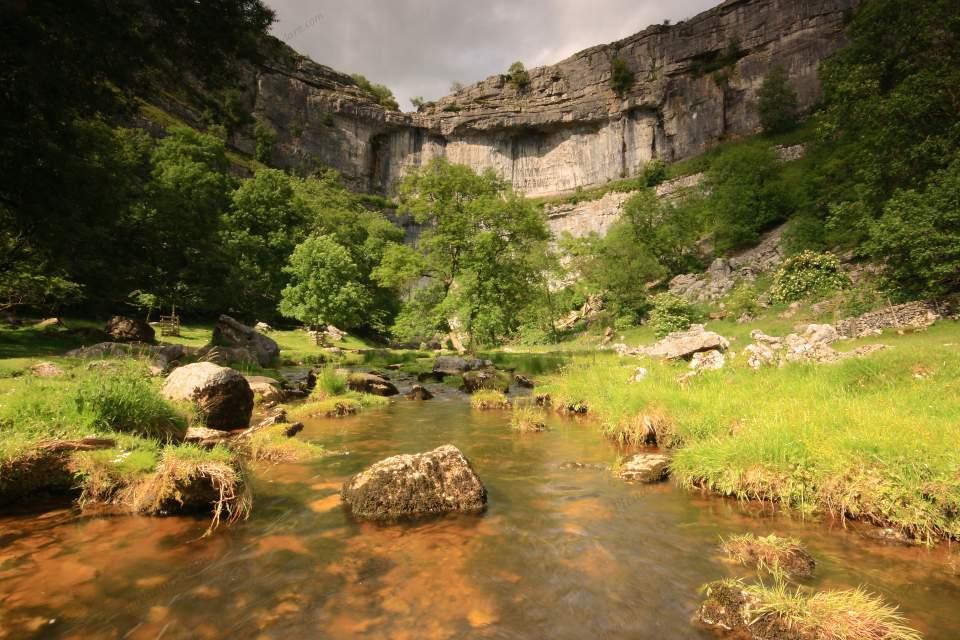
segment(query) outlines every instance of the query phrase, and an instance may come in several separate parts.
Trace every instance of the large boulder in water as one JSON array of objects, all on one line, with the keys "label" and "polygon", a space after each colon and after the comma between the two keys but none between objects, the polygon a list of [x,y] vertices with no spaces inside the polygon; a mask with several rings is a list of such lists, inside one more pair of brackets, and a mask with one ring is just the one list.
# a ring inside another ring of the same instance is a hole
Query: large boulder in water
[{"label": "large boulder in water", "polygon": [[492,367],[492,362],[488,360],[484,360],[473,358],[465,358],[457,356],[440,356],[435,359],[432,371],[435,377],[440,378],[447,376],[457,376],[469,371],[477,370]]},{"label": "large boulder in water", "polygon": [[257,332],[254,328],[247,326],[226,315],[221,315],[213,331],[212,344],[227,347],[243,347],[249,350],[256,358],[260,366],[266,367],[271,365],[279,358],[280,348],[274,340]]},{"label": "large boulder in water", "polygon": [[341,496],[354,515],[365,519],[384,520],[456,512],[478,513],[484,510],[487,500],[486,489],[463,454],[454,445],[444,445],[427,453],[398,455],[379,461],[353,477],[342,487]]},{"label": "large boulder in water", "polygon": [[223,430],[246,428],[249,424],[254,402],[254,395],[247,380],[238,371],[206,362],[202,362],[179,367],[169,375],[162,388],[162,394],[170,400],[193,402],[197,407],[207,428]]},{"label": "large boulder in water", "polygon": [[155,332],[153,328],[143,320],[118,315],[112,317],[107,323],[104,330],[115,342],[129,342],[152,343],[155,341]]}]

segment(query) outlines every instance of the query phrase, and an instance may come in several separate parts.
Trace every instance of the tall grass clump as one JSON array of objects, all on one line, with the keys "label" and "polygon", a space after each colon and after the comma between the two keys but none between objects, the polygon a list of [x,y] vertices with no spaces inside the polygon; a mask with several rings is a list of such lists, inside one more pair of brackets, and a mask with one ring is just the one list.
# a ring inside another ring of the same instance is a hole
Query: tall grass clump
[{"label": "tall grass clump", "polygon": [[316,385],[311,395],[321,397],[331,397],[343,395],[348,390],[347,380],[347,376],[338,372],[336,367],[332,365],[327,365],[321,369],[317,376]]}]

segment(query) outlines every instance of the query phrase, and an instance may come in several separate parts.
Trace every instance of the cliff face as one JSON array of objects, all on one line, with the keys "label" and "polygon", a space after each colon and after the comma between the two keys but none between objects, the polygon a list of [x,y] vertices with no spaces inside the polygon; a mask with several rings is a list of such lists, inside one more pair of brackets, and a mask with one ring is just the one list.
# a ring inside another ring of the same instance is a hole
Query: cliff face
[{"label": "cliff face", "polygon": [[[747,135],[757,132],[756,93],[772,65],[782,65],[788,72],[802,108],[809,109],[819,100],[818,63],[844,44],[844,23],[861,0],[730,0],[677,26],[654,26],[624,40],[587,49],[555,65],[529,70],[530,84],[521,91],[504,76],[494,76],[441,99],[416,115],[390,112],[373,103],[348,77],[302,58],[263,67],[257,74],[254,113],[278,132],[273,162],[293,168],[311,168],[320,164],[339,169],[355,189],[389,192],[407,169],[439,156],[479,169],[493,168],[530,196],[556,194],[633,175],[654,157],[672,161],[692,156],[725,137]],[[610,87],[611,60],[621,58],[634,74],[634,83],[621,96]]]}]

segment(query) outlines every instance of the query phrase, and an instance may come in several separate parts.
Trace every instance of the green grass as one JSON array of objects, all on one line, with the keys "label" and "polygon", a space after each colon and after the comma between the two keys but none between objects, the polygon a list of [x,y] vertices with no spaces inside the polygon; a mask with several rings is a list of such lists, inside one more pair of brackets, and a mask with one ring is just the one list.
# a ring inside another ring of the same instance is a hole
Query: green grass
[{"label": "green grass", "polygon": [[492,390],[480,390],[471,395],[470,403],[472,408],[480,410],[510,409],[511,403],[503,392]]},{"label": "green grass", "polygon": [[316,378],[316,385],[312,394],[313,396],[328,397],[343,395],[348,389],[348,385],[347,376],[339,373],[334,365],[326,365],[321,369]]},{"label": "green grass", "polygon": [[[844,343],[843,349],[870,342],[886,342],[891,348],[862,359],[851,359],[830,365],[796,364],[753,372],[741,353],[721,371],[704,373],[682,387],[676,379],[687,371],[686,363],[667,364],[603,353],[578,358],[537,391],[550,393],[555,406],[573,402],[585,402],[607,436],[629,440],[642,416],[655,415],[666,422],[665,431],[673,435],[669,444],[681,446],[673,461],[673,474],[684,487],[706,487],[718,493],[745,499],[773,500],[801,510],[861,519],[895,527],[921,540],[960,536],[960,450],[956,445],[960,425],[960,324],[948,320],[923,333]],[[642,383],[626,383],[638,364],[650,369]],[[748,341],[739,337],[730,350],[741,351]]]},{"label": "green grass", "polygon": [[15,380],[16,384],[7,390],[0,400],[0,461],[14,457],[40,440],[50,438],[75,438],[93,435],[124,433],[160,440],[183,435],[188,419],[188,410],[174,405],[161,397],[156,383],[147,376],[142,364],[125,360],[112,369],[91,371],[79,367],[58,378],[38,378],[24,376]]},{"label": "green grass", "polygon": [[366,409],[382,407],[389,404],[389,399],[384,397],[352,391],[333,396],[327,396],[315,389],[313,394],[304,403],[291,405],[287,408],[290,418],[296,420],[319,417],[341,417],[355,414]]}]

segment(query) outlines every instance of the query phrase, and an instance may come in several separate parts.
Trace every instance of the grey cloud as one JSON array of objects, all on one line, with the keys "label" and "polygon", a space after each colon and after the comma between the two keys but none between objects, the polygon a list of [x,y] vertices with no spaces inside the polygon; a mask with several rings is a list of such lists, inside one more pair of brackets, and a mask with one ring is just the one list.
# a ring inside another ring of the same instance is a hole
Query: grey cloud
[{"label": "grey cloud", "polygon": [[297,50],[323,64],[348,73],[358,72],[391,88],[404,110],[410,109],[409,98],[419,95],[429,100],[447,94],[452,80],[468,84],[504,71],[514,60],[522,60],[528,68],[554,63],[582,49],[628,36],[651,24],[688,18],[720,2],[716,0],[594,0],[590,2],[572,2],[561,0],[496,1],[484,3],[461,0],[393,0],[358,0],[334,2],[327,0],[265,0],[278,13],[273,32]]}]

